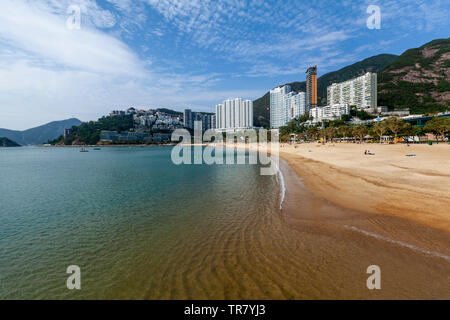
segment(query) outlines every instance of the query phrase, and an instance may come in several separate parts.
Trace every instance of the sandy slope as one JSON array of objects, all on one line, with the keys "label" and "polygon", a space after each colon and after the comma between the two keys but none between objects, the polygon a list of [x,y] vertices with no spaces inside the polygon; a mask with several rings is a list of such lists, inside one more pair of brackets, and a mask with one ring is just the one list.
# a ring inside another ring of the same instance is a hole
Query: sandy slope
[{"label": "sandy slope", "polygon": [[[392,145],[364,144],[333,144],[321,145],[316,143],[293,145],[281,145],[280,154],[295,171],[304,179],[307,186],[317,195],[325,198],[342,207],[366,212],[390,215],[410,219],[425,225],[445,231],[450,231],[450,145],[444,144],[431,146],[427,145],[412,145],[408,147],[402,144]],[[376,155],[363,155],[367,149]],[[407,154],[416,154],[408,158]]]}]

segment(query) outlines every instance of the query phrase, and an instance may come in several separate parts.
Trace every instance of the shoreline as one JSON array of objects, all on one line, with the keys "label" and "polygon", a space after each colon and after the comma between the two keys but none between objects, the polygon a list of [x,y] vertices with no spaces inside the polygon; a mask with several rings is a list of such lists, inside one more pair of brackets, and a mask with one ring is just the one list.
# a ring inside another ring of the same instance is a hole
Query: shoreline
[{"label": "shoreline", "polygon": [[[281,144],[279,155],[304,182],[307,188],[316,196],[321,197],[342,208],[372,214],[383,215],[407,219],[435,229],[450,232],[450,164],[445,164],[445,159],[450,159],[450,146],[445,144],[429,146],[425,145],[412,145],[408,147],[403,145],[349,144],[329,144],[321,145],[313,143],[293,145]],[[173,144],[163,144],[159,145],[104,145],[82,146],[42,146],[70,148],[136,147],[175,146]],[[282,207],[286,191],[284,185],[284,177],[279,175],[281,191],[280,210]],[[364,150],[368,148],[375,152],[374,156],[364,155]],[[257,146],[245,144],[244,149],[253,150]],[[404,154],[412,152],[416,157],[409,159]]]},{"label": "shoreline", "polygon": [[112,147],[143,147],[164,146],[173,146],[176,144],[119,144],[115,145],[38,145],[34,147],[47,148],[93,148]]},{"label": "shoreline", "polygon": [[[450,232],[450,164],[446,159],[450,159],[450,146],[445,144],[429,146],[425,145],[411,145],[407,147],[403,145],[352,144],[342,143],[321,145],[313,143],[292,145],[281,144],[279,155],[305,183],[306,187],[319,197],[326,199],[339,207],[371,214],[384,215],[408,219],[426,226]],[[71,148],[134,147],[174,146],[174,144],[146,145],[125,145],[65,146],[41,146],[50,148],[55,147]],[[364,155],[364,150],[369,148],[376,153],[373,157]],[[251,150],[257,146],[245,144],[244,149]],[[281,207],[285,192],[281,185]],[[407,153],[414,154],[414,157],[405,157]],[[284,176],[278,178],[284,181]]]},{"label": "shoreline", "polygon": [[[355,144],[344,143],[328,144],[306,143],[297,145],[280,144],[279,153],[279,158],[284,160],[296,176],[301,179],[308,190],[315,196],[323,199],[340,208],[354,211],[366,214],[404,219],[421,225],[448,233],[450,232],[450,178],[450,144],[435,144],[431,146],[426,144],[413,144],[408,146],[404,144]],[[237,148],[258,151],[258,144],[246,144]],[[363,154],[368,148],[373,155]]]},{"label": "shoreline", "polygon": [[[174,142],[172,143],[150,144],[109,144],[101,145],[103,144],[97,145],[46,145],[24,146],[21,147],[33,147],[52,148],[56,148],[60,147],[65,148],[92,148],[113,147],[146,147],[167,146],[175,146],[179,144],[180,143]],[[193,147],[194,146],[206,146],[209,144],[207,143],[202,143],[200,144],[192,143],[190,144],[185,144]]]}]

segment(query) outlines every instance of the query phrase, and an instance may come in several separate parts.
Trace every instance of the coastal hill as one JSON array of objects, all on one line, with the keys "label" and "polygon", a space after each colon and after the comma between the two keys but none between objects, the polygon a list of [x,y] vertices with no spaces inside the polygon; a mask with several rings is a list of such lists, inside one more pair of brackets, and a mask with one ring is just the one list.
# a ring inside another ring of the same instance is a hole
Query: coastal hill
[{"label": "coastal hill", "polygon": [[4,137],[0,137],[0,147],[20,147],[20,145],[13,141],[9,139]]},{"label": "coastal hill", "polygon": [[5,137],[18,143],[22,145],[36,145],[48,142],[50,140],[52,140],[60,136],[64,129],[68,129],[74,126],[80,125],[82,122],[75,118],[59,121],[54,121],[37,127],[22,131],[3,129],[0,128],[0,137]]},{"label": "coastal hill", "polygon": [[[318,78],[318,97],[319,105],[325,105],[327,96],[327,87],[333,83],[338,82],[342,82],[356,77],[362,75],[367,72],[373,72],[378,73],[391,63],[396,60],[399,56],[388,54],[381,54],[363,60],[343,68],[337,71],[326,73]],[[254,120],[255,126],[269,126],[269,118],[270,94],[268,91],[264,96],[258,99],[253,102],[254,108]],[[296,91],[306,91],[306,81],[302,82],[287,83]]]},{"label": "coastal hill", "polygon": [[[387,106],[391,109],[396,108],[409,108],[412,114],[419,114],[447,110],[450,105],[450,38],[434,40],[418,48],[406,50],[401,56],[386,54],[377,55],[343,68],[337,71],[328,73],[318,78],[318,90],[319,106],[326,103],[326,87],[334,82],[340,82],[348,80],[369,71],[378,73],[378,105]],[[269,92],[262,97],[254,101],[254,120],[255,126],[269,126],[269,113],[270,97]],[[305,91],[305,82],[294,82],[289,84],[297,91]]]},{"label": "coastal hill", "polygon": [[72,127],[72,133],[65,139],[63,135],[59,135],[55,140],[50,142],[51,144],[60,145],[94,145],[98,143],[100,139],[100,134],[101,130],[118,131],[118,132],[127,131],[135,127],[132,114],[119,117],[112,117],[106,116],[101,118],[96,121],[92,121],[81,123],[80,125]]},{"label": "coastal hill", "polygon": [[420,114],[429,112],[444,111],[450,108],[450,38],[446,39],[440,39],[432,41],[418,48],[410,49],[406,51],[396,60],[384,69],[378,76],[378,104],[393,107],[409,107],[412,113]]}]

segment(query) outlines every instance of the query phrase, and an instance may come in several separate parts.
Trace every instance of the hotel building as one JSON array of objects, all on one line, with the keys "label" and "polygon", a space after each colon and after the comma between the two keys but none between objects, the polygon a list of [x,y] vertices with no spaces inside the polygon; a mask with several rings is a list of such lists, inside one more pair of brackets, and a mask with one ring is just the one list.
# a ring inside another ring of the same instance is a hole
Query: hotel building
[{"label": "hotel building", "polygon": [[305,92],[296,92],[292,91],[291,86],[287,85],[275,88],[270,91],[270,128],[278,128],[284,125],[296,117],[302,115],[308,111],[306,104],[305,96]]},{"label": "hotel building", "polygon": [[253,128],[253,102],[250,100],[244,100],[240,98],[234,99],[226,99],[223,103],[216,106],[216,129],[222,131],[233,131]]},{"label": "hotel building", "polygon": [[373,109],[377,109],[377,74],[369,72],[361,76],[344,82],[331,84],[327,89],[327,103],[331,105],[338,104],[348,104],[352,106],[355,106],[359,109],[365,109],[369,108]]},{"label": "hotel building", "polygon": [[313,66],[309,68],[308,68],[306,72],[306,105],[308,109],[308,110],[312,108],[317,107],[317,66]]}]

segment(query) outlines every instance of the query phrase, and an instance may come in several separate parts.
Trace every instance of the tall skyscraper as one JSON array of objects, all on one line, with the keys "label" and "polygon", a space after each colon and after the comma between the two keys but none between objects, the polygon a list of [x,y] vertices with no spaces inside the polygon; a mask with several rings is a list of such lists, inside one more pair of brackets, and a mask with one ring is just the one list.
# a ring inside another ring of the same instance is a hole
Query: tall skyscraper
[{"label": "tall skyscraper", "polygon": [[240,98],[234,99],[226,99],[223,103],[216,106],[216,129],[224,131],[232,131],[236,130],[249,129],[253,127],[253,102],[250,100],[244,100]]},{"label": "tall skyscraper", "polygon": [[309,111],[306,105],[305,98],[305,93],[303,92],[295,93],[289,85],[284,86],[275,88],[270,91],[270,124],[271,128],[278,128],[284,125],[292,119]]},{"label": "tall skyscraper", "polygon": [[309,109],[313,108],[317,106],[317,66],[313,66],[309,68],[308,68],[306,72],[306,104],[308,108]]},{"label": "tall skyscraper", "polygon": [[365,109],[368,108],[377,108],[377,74],[369,72],[362,76],[340,83],[334,83],[327,87],[327,102],[329,105],[342,104],[347,104]]}]

